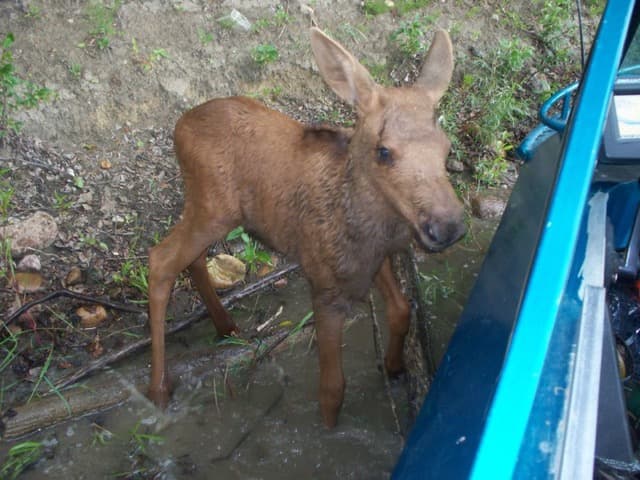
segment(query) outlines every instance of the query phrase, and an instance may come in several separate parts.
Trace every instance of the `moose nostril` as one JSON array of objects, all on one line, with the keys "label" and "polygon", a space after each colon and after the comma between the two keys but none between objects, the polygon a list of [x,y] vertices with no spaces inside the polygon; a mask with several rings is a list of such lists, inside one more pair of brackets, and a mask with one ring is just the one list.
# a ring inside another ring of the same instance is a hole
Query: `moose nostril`
[{"label": "moose nostril", "polygon": [[426,235],[429,239],[430,240],[435,243],[439,243],[439,237],[437,229],[433,224],[429,223],[425,225],[424,231]]}]

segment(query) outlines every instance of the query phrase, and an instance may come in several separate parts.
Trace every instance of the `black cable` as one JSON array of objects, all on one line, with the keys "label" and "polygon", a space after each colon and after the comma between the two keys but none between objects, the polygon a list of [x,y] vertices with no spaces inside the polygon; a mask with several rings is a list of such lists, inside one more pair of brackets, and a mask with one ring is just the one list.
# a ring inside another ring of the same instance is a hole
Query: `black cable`
[{"label": "black cable", "polygon": [[582,15],[581,0],[576,0],[577,12],[578,16],[579,32],[580,42],[581,60],[581,64],[583,71],[585,66],[585,54],[584,43],[583,28]]}]

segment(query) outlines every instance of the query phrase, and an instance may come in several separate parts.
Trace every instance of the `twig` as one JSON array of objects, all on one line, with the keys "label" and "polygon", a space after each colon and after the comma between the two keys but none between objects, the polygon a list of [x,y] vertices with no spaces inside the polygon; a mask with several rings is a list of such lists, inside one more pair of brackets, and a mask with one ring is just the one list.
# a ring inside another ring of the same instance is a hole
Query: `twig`
[{"label": "twig", "polygon": [[[127,345],[118,351],[112,352],[90,362],[69,375],[57,381],[55,385],[57,389],[61,389],[76,382],[82,378],[97,370],[99,370],[119,360],[140,349],[150,345],[151,341],[150,337],[146,337]],[[291,264],[280,270],[273,272],[254,283],[238,291],[232,292],[222,298],[221,303],[226,309],[232,304],[261,290],[272,284],[275,281],[285,276],[298,268],[298,264]],[[183,329],[207,315],[206,307],[201,305],[190,315],[178,321],[171,324],[167,330],[167,334],[171,334]]]},{"label": "twig", "polygon": [[376,354],[376,360],[379,366],[382,365],[382,372],[385,385],[385,389],[390,403],[391,409],[395,423],[397,435],[401,435],[401,429],[395,401],[393,397],[388,373],[383,365],[382,357],[383,351],[382,342],[382,338],[373,300],[373,294],[369,293],[369,304],[373,327],[374,337],[374,342]]},{"label": "twig", "polygon": [[432,340],[433,336],[430,331],[430,322],[426,321],[428,318],[428,308],[425,302],[424,297],[420,291],[419,287],[420,283],[419,270],[414,246],[412,244],[405,258],[408,260],[408,267],[413,290],[412,296],[416,303],[417,309],[416,313],[418,319],[424,319],[426,320],[417,322],[418,333],[425,355],[426,366],[430,375],[434,375],[435,371],[435,362],[433,355]]},{"label": "twig", "polygon": [[33,307],[59,297],[65,297],[74,298],[86,302],[95,303],[100,304],[113,309],[133,313],[144,313],[140,308],[119,303],[78,293],[67,289],[62,289],[50,293],[40,298],[27,303],[11,314],[4,323],[8,325],[27,311]]},{"label": "twig", "polygon": [[256,330],[259,333],[263,330],[274,320],[280,316],[283,310],[283,306],[281,305],[278,309],[274,315],[273,315],[268,319],[257,327]]},{"label": "twig", "polygon": [[290,330],[278,333],[279,337],[264,351],[258,355],[254,358],[253,363],[256,364],[260,362],[265,358],[276,348],[284,341],[288,338],[294,333],[299,331],[303,328],[313,325],[316,323],[312,320],[308,320],[302,327],[295,327]]},{"label": "twig", "polygon": [[284,395],[284,389],[282,386],[278,394],[268,406],[259,418],[244,432],[237,438],[233,445],[229,448],[227,452],[221,454],[211,459],[209,463],[214,463],[219,461],[228,460],[235,452],[253,432],[258,425],[267,417],[275,406],[280,402]]}]

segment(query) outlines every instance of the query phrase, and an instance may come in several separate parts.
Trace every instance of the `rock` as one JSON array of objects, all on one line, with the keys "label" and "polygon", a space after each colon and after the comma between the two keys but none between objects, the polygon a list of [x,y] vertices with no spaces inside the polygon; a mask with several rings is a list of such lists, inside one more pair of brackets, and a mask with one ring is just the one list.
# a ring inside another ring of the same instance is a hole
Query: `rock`
[{"label": "rock", "polygon": [[231,22],[234,26],[239,28],[245,31],[251,31],[252,23],[244,15],[234,8],[231,11],[229,15],[220,18],[218,21],[227,22]]},{"label": "rock", "polygon": [[19,293],[25,293],[36,292],[41,288],[43,283],[43,279],[42,275],[38,272],[17,272],[14,277],[15,285]]},{"label": "rock", "polygon": [[159,81],[161,86],[168,94],[176,97],[180,99],[186,98],[189,96],[190,84],[188,79],[176,77],[171,78],[161,78]]},{"label": "rock", "polygon": [[495,218],[501,216],[506,206],[506,201],[496,196],[490,195],[478,195],[471,199],[471,206],[473,215],[481,219],[486,219]]},{"label": "rock", "polygon": [[531,79],[531,86],[534,93],[539,94],[545,93],[550,91],[551,87],[547,77],[542,72],[536,72]]},{"label": "rock", "polygon": [[76,285],[84,281],[84,275],[82,271],[79,267],[75,266],[70,269],[70,270],[66,276],[64,282],[65,287]]},{"label": "rock", "polygon": [[285,277],[278,280],[273,283],[273,286],[278,289],[281,289],[287,286],[288,284],[288,279]]},{"label": "rock", "polygon": [[102,305],[89,305],[80,307],[76,310],[76,314],[80,317],[80,325],[84,328],[95,328],[107,319],[108,315],[105,309]]},{"label": "rock", "polygon": [[13,256],[20,257],[24,255],[32,249],[39,250],[43,250],[52,244],[55,240],[58,234],[58,227],[54,218],[46,212],[39,211],[21,221],[6,226],[0,229],[0,237],[5,240],[10,240],[11,244],[11,252]]},{"label": "rock", "polygon": [[207,267],[212,284],[216,288],[222,289],[231,287],[244,280],[246,273],[246,267],[244,263],[235,257],[224,254],[220,254],[207,261]]},{"label": "rock", "polygon": [[100,340],[99,335],[96,335],[92,342],[89,343],[86,348],[87,351],[93,359],[100,357],[104,352],[104,348]]},{"label": "rock", "polygon": [[450,158],[449,160],[448,158],[446,165],[446,169],[450,172],[455,173],[459,173],[464,172],[465,168],[465,167],[463,162],[459,160],[454,158]]},{"label": "rock", "polygon": [[40,259],[37,255],[33,254],[28,254],[23,257],[17,265],[16,270],[20,272],[41,272],[41,264]]}]

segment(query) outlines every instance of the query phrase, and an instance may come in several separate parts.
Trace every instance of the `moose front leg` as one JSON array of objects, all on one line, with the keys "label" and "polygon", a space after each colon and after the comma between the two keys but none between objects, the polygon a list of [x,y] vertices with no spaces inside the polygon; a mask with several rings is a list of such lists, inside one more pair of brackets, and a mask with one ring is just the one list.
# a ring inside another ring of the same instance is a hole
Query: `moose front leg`
[{"label": "moose front leg", "polygon": [[375,283],[385,301],[387,322],[389,327],[389,343],[385,359],[385,368],[390,375],[401,373],[404,368],[403,356],[404,340],[409,329],[410,313],[410,307],[408,302],[401,290],[392,268],[390,257],[386,257],[380,269],[375,278]]},{"label": "moose front leg", "polygon": [[332,428],[336,425],[338,416],[344,397],[345,382],[342,367],[342,354],[341,349],[345,311],[345,306],[344,302],[329,299],[322,295],[313,295],[313,305],[318,346],[320,374],[319,393],[319,401],[321,414],[326,427]]}]

